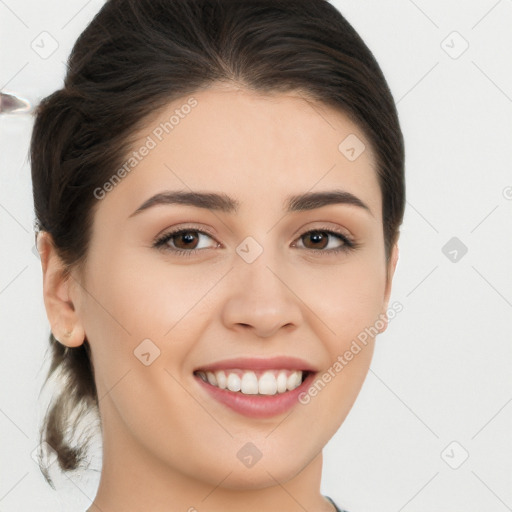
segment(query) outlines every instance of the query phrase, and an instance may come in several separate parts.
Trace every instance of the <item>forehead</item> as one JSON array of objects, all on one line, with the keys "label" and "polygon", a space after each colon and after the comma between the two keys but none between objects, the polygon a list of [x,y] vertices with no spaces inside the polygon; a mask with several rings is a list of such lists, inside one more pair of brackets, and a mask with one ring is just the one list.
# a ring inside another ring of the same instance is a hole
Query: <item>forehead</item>
[{"label": "forehead", "polygon": [[126,162],[132,159],[128,174],[110,195],[117,198],[118,202],[133,205],[162,190],[221,191],[237,199],[243,204],[259,199],[259,208],[263,197],[273,204],[284,196],[319,190],[342,189],[357,195],[370,207],[375,217],[379,219],[381,201],[373,152],[361,129],[343,113],[311,100],[299,92],[265,94],[231,87],[216,86],[176,100],[149,116],[143,126],[137,133],[132,148],[138,155],[127,154]]}]

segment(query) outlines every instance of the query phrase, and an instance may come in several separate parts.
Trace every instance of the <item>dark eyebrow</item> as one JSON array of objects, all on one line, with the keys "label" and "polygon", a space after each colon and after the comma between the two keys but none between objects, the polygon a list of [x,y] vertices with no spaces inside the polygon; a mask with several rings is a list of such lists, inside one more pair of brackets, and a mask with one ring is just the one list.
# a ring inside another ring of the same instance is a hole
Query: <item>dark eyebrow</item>
[{"label": "dark eyebrow", "polygon": [[147,200],[129,216],[131,217],[147,209],[156,205],[177,204],[189,205],[201,208],[225,212],[228,213],[236,212],[239,206],[239,202],[231,198],[225,194],[176,191],[168,191],[154,195]]},{"label": "dark eyebrow", "polygon": [[[240,206],[240,202],[224,194],[195,192],[173,191],[168,191],[154,195],[147,200],[129,216],[131,217],[156,205],[164,205],[179,204],[191,206],[228,213],[236,213]],[[334,191],[314,192],[310,192],[288,197],[285,206],[287,213],[310,210],[333,204],[344,204],[356,206],[367,211],[373,216],[372,212],[368,206],[356,196],[346,191],[340,190],[332,190]]]},{"label": "dark eyebrow", "polygon": [[341,190],[332,190],[334,191],[312,192],[292,196],[288,198],[287,207],[287,212],[303,211],[310,210],[333,204],[344,204],[356,206],[366,211],[373,216],[373,214],[370,209],[361,199],[349,192]]}]

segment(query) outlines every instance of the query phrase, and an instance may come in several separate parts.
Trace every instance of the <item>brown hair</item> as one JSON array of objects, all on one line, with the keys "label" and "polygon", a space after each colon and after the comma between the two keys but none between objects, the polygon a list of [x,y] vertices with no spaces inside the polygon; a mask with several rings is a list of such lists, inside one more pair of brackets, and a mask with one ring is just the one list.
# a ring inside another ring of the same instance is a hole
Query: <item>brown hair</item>
[{"label": "brown hair", "polygon": [[[378,178],[383,200],[382,212],[386,262],[397,238],[405,207],[404,156],[403,139],[394,102],[383,74],[370,50],[338,10],[325,0],[108,0],[76,41],[70,56],[63,88],[43,99],[37,109],[30,149],[36,229],[49,232],[67,269],[80,268],[85,261],[97,201],[93,190],[103,185],[122,164],[135,134],[150,114],[174,100],[219,82],[232,82],[262,93],[304,91],[308,97],[345,113],[360,127],[371,144],[376,158]],[[98,402],[88,341],[76,348],[64,347],[50,333],[51,363],[45,385],[52,375],[60,374],[65,381],[51,403],[41,428],[41,439],[55,450],[61,470],[74,470],[86,457],[86,443],[71,443],[78,419],[88,411],[98,411]],[[45,466],[41,463],[41,469],[48,482],[53,485]],[[76,421],[70,422],[72,411]]]}]

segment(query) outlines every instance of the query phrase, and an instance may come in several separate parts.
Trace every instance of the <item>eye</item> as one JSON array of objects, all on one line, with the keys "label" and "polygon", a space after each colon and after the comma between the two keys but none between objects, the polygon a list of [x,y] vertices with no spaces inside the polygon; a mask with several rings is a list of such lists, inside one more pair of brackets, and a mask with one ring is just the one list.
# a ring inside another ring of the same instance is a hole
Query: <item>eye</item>
[{"label": "eye", "polygon": [[[194,228],[181,228],[164,234],[154,241],[153,247],[182,256],[190,256],[199,252],[205,249],[219,247],[220,244],[207,232]],[[302,248],[319,255],[330,255],[353,250],[358,247],[358,244],[343,234],[329,229],[319,228],[317,229],[308,231],[302,234],[298,239],[301,242]],[[208,238],[215,243],[208,245]],[[293,242],[292,247],[297,247],[297,242]]]},{"label": "eye", "polygon": [[180,254],[186,253],[189,255],[203,249],[208,248],[208,246],[201,247],[201,238],[209,238],[213,240],[212,236],[205,232],[197,229],[189,228],[172,231],[164,234],[154,242],[153,246],[159,248]]},{"label": "eye", "polygon": [[341,251],[348,251],[355,248],[356,244],[345,235],[328,229],[318,228],[320,229],[311,230],[302,234],[299,238],[305,248],[314,251],[330,254],[337,253]]}]

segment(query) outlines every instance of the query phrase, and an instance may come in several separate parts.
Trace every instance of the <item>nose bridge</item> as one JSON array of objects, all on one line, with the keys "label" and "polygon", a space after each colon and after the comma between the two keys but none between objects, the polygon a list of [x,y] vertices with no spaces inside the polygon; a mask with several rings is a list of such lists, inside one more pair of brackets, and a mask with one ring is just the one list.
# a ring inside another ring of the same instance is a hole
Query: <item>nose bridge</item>
[{"label": "nose bridge", "polygon": [[[248,291],[252,290],[255,292],[265,291],[269,293],[273,293],[276,298],[280,294],[284,299],[286,295],[283,279],[286,271],[285,262],[279,248],[275,244],[272,236],[268,235],[259,237],[259,241],[251,236],[246,237],[238,246],[236,250],[238,257],[235,264],[235,273],[238,279],[247,286],[242,288]],[[284,275],[281,279],[278,278],[279,274]]]}]

